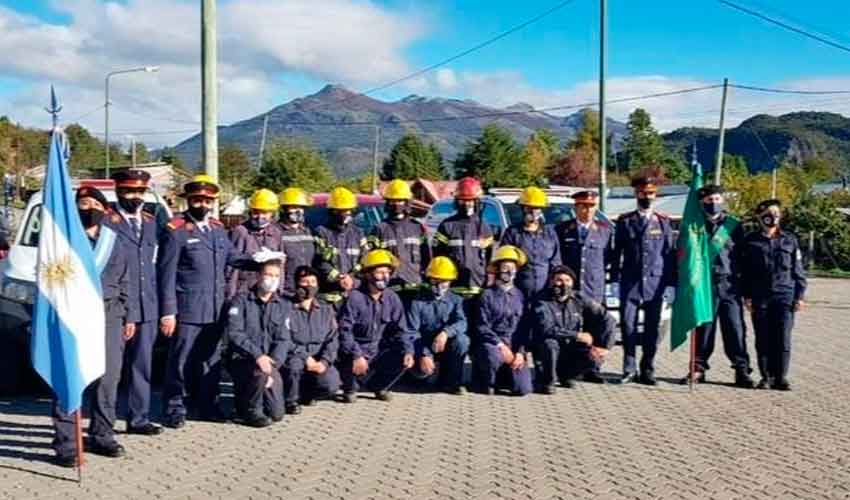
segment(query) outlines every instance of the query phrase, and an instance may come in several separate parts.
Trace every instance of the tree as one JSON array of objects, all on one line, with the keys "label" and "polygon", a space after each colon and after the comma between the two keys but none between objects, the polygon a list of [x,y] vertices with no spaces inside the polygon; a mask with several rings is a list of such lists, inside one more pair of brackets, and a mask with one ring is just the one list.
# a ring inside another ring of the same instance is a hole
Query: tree
[{"label": "tree", "polygon": [[174,149],[169,147],[165,147],[167,148],[163,148],[160,154],[160,161],[173,166],[176,170],[185,170],[185,165],[181,158],[179,157]]},{"label": "tree", "polygon": [[471,176],[480,179],[485,187],[522,187],[529,184],[529,177],[524,164],[522,150],[514,140],[510,132],[493,123],[484,128],[481,135],[477,141],[468,143],[464,151],[459,155],[455,161],[454,167],[457,177]]},{"label": "tree", "polygon": [[285,140],[274,143],[266,149],[261,167],[256,176],[253,183],[255,188],[266,188],[278,192],[288,187],[299,187],[310,192],[322,192],[327,191],[334,186],[336,179],[329,165],[319,152],[309,145]]},{"label": "tree", "polygon": [[558,138],[551,130],[545,129],[539,129],[530,136],[528,141],[525,146],[523,153],[524,163],[530,179],[534,184],[541,185],[551,174],[556,160],[560,151],[560,142]]},{"label": "tree", "polygon": [[385,180],[398,178],[411,180],[417,178],[423,178],[431,180],[440,180],[446,177],[441,154],[436,146],[432,143],[426,146],[416,134],[408,132],[393,147],[388,158],[384,161],[382,176]]},{"label": "tree", "polygon": [[599,115],[591,110],[584,110],[582,117],[582,126],[577,132],[575,137],[569,141],[563,154],[555,160],[550,179],[551,183],[587,187],[596,186],[599,182],[599,158],[600,152],[599,129]]},{"label": "tree", "polygon": [[627,169],[632,170],[649,165],[663,165],[669,155],[661,137],[652,125],[650,113],[638,107],[629,116],[627,124],[628,134],[624,147]]},{"label": "tree", "polygon": [[248,195],[253,184],[254,171],[249,157],[239,146],[226,145],[219,150],[219,178],[222,189],[225,193],[231,196],[242,195]]}]

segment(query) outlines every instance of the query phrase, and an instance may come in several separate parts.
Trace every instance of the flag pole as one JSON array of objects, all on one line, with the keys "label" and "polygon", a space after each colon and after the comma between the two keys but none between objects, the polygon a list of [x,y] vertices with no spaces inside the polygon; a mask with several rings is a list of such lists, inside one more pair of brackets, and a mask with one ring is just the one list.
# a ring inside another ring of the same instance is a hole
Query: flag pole
[{"label": "flag pole", "polygon": [[695,364],[696,346],[695,337],[697,333],[697,329],[693,329],[691,333],[690,338],[690,344],[689,375],[688,380],[689,392],[693,392],[694,388]]},{"label": "flag pole", "polygon": [[81,484],[82,478],[82,467],[84,463],[82,428],[81,415],[82,409],[78,409],[75,413],[75,425],[76,447],[77,456],[76,457],[77,478],[78,484]]}]

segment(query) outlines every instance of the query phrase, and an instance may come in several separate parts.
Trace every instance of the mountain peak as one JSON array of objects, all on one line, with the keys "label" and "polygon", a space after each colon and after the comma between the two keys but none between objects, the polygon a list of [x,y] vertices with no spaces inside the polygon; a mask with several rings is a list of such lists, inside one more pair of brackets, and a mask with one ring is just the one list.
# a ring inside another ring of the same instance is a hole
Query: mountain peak
[{"label": "mountain peak", "polygon": [[510,106],[504,109],[511,111],[531,111],[535,109],[532,105],[524,102],[520,102]]},{"label": "mountain peak", "polygon": [[340,84],[328,84],[311,97],[330,99],[336,100],[349,98],[357,94]]}]

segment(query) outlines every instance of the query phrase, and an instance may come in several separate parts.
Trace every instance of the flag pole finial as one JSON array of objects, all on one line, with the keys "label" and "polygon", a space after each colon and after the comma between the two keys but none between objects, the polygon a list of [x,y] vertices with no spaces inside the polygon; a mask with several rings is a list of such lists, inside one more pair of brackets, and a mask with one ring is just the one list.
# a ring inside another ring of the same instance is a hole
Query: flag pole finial
[{"label": "flag pole finial", "polygon": [[54,130],[58,125],[58,114],[62,111],[62,106],[58,102],[53,85],[51,85],[51,98],[50,107],[46,107],[45,111],[52,115],[53,126]]}]

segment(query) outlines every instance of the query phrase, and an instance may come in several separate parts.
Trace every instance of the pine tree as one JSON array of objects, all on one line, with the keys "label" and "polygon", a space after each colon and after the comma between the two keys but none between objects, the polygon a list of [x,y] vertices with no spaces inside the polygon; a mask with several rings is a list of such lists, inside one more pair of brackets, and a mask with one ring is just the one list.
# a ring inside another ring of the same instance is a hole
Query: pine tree
[{"label": "pine tree", "polygon": [[279,141],[267,147],[262,164],[253,183],[255,188],[267,188],[277,192],[289,187],[299,187],[309,192],[322,192],[327,191],[334,186],[336,179],[329,165],[319,152],[309,145],[287,141]]},{"label": "pine tree", "polygon": [[454,168],[457,177],[471,176],[480,179],[485,187],[523,187],[529,184],[529,178],[523,158],[523,150],[514,140],[510,132],[492,123],[485,128],[477,141],[468,143],[465,149],[455,161]]},{"label": "pine tree", "polygon": [[398,178],[411,180],[417,178],[422,178],[432,180],[440,180],[446,177],[441,154],[436,146],[432,143],[426,146],[416,134],[406,133],[393,147],[383,166],[382,177],[386,180]]}]

